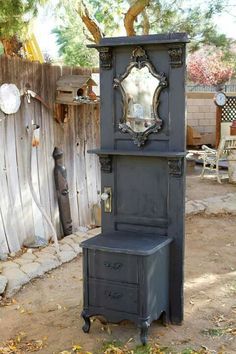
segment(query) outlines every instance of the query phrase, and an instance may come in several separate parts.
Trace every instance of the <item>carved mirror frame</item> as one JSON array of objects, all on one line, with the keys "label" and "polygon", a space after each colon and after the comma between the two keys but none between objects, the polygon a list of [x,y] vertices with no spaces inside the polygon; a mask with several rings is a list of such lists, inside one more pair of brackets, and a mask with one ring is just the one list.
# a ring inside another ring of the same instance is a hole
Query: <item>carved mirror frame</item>
[{"label": "carved mirror frame", "polygon": [[[133,50],[131,60],[126,69],[124,73],[117,78],[114,78],[114,88],[119,88],[122,96],[123,112],[122,116],[119,123],[119,129],[124,133],[128,133],[132,136],[134,143],[139,147],[143,146],[147,139],[148,135],[152,133],[157,133],[161,128],[162,124],[162,120],[159,116],[158,109],[160,102],[159,98],[161,93],[162,89],[168,87],[167,78],[164,73],[158,73],[147,56],[146,52],[142,47],[138,46]],[[136,132],[126,123],[128,108],[128,99],[124,88],[122,82],[130,73],[133,68],[141,69],[147,67],[149,71],[155,78],[159,80],[159,84],[157,86],[154,92],[152,100],[152,108],[155,122],[143,132]]]}]

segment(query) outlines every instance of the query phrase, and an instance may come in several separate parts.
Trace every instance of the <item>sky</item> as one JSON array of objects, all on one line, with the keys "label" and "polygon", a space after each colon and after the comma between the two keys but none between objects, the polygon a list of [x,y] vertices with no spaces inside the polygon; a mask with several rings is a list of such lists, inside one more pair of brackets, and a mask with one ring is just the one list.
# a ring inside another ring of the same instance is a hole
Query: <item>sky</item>
[{"label": "sky", "polygon": [[[43,52],[47,52],[53,59],[58,57],[58,48],[56,42],[56,36],[52,32],[53,28],[55,28],[56,24],[55,20],[52,15],[54,7],[58,0],[52,0],[45,8],[41,8],[39,12],[39,16],[35,22],[34,29],[34,33],[36,37],[40,47]],[[220,15],[216,15],[214,19],[219,32],[224,33],[228,36],[232,38],[236,39],[236,0],[230,0],[230,4],[234,6],[229,7],[229,12]]]}]

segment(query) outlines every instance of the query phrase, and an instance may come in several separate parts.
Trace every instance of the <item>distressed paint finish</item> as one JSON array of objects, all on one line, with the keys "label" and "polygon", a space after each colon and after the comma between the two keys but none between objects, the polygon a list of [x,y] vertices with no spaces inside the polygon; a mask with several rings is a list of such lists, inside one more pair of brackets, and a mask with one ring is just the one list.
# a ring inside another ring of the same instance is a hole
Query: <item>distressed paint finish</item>
[{"label": "distressed paint finish", "polygon": [[[187,40],[186,34],[172,34],[166,35],[140,36],[102,39],[98,48],[101,52],[102,47],[108,48],[112,58],[109,69],[101,67],[101,148],[94,151],[101,158],[102,190],[106,187],[112,187],[112,213],[105,213],[102,207],[102,235],[81,243],[88,258],[84,262],[84,287],[86,291],[84,295],[84,310],[82,315],[85,321],[84,331],[88,333],[90,326],[89,316],[103,314],[110,322],[118,322],[124,319],[133,320],[141,329],[140,337],[143,344],[147,342],[147,330],[153,320],[162,316],[163,322],[181,323],[183,319],[183,270],[184,224],[185,176],[185,48]],[[120,131],[119,126],[122,115],[122,96],[119,91],[113,89],[114,78],[120,77],[125,73],[133,51],[139,46],[143,48],[155,69],[167,76],[168,86],[160,95],[159,115],[163,120],[163,125],[157,133],[151,133],[143,146],[139,148],[135,145],[131,136]],[[129,290],[125,296],[122,289],[125,284]],[[153,243],[147,251],[146,246],[152,239]],[[128,258],[130,269],[125,271]],[[126,261],[122,261],[120,257],[126,257]],[[111,273],[115,275],[111,283]],[[156,248],[160,241],[160,248]],[[122,243],[123,249],[119,248]]]}]

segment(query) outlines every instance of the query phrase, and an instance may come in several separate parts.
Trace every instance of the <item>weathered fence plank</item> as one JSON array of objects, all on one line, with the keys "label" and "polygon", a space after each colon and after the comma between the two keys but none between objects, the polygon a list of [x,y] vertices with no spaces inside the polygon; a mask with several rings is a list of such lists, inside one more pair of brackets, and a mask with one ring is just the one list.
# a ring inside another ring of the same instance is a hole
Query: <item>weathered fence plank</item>
[{"label": "weathered fence plank", "polygon": [[53,117],[53,111],[56,89],[56,82],[61,75],[90,73],[89,69],[52,66],[48,64],[41,64],[15,58],[11,59],[0,55],[0,85],[4,83],[14,83],[23,92],[28,84],[30,89],[37,93],[51,106],[50,111],[34,98],[28,103],[26,97],[22,96],[20,109],[16,114],[7,116],[0,114],[0,202],[0,253],[12,252],[19,250],[25,240],[40,236],[48,240],[51,236],[51,232],[32,198],[28,184],[27,175],[27,149],[30,143],[28,139],[26,127],[33,121],[40,126],[40,147],[32,149],[32,180],[37,195],[43,207],[51,219],[57,231],[58,237],[62,234],[60,222],[53,174],[54,164],[52,153],[55,146],[60,147],[64,152],[64,162],[67,169],[71,211],[74,231],[83,226],[90,226],[94,224],[93,206],[99,205],[100,177],[100,168],[97,158],[87,154],[86,150],[99,146],[99,112],[98,105],[92,105],[70,106],[69,111],[70,118],[67,123],[59,124]]}]

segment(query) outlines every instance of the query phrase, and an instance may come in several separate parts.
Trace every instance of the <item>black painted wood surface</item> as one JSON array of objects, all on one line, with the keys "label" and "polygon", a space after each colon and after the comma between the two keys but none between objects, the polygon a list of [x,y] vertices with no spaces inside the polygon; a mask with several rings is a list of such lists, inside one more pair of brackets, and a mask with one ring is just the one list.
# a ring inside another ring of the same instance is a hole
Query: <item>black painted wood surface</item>
[{"label": "black painted wood surface", "polygon": [[[112,187],[112,212],[107,214],[102,207],[102,234],[81,244],[84,250],[84,310],[83,314],[86,324],[84,330],[89,331],[89,317],[98,314],[104,315],[110,322],[118,322],[124,319],[131,319],[141,327],[141,342],[146,343],[147,329],[151,322],[164,314],[163,320],[178,324],[183,321],[183,267],[184,243],[185,163],[185,48],[187,40],[186,34],[177,34],[113,38],[104,38],[97,47],[100,52],[101,68],[101,147],[94,151],[100,156],[102,176],[102,190],[106,187]],[[113,88],[114,79],[124,73],[134,49],[141,45],[156,70],[165,74],[169,85],[162,91],[160,97],[159,114],[163,122],[162,129],[157,133],[150,134],[144,146],[139,149],[134,143],[130,135],[122,133],[119,129],[119,123],[122,116],[122,102],[120,92]],[[123,284],[130,285],[130,296],[123,295]],[[109,296],[109,305],[104,299]],[[122,305],[117,305],[123,299]],[[90,292],[96,292],[96,296]]]}]

